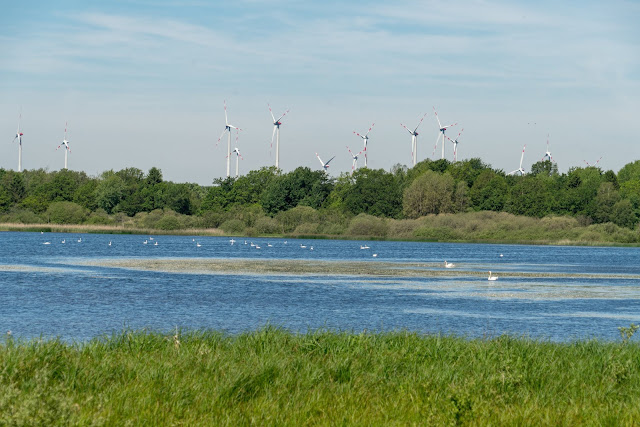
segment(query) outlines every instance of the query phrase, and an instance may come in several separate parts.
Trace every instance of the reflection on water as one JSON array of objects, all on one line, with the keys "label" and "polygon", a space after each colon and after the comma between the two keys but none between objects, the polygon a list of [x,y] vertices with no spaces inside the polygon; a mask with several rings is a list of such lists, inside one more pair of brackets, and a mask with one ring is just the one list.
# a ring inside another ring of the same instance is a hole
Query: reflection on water
[{"label": "reflection on water", "polygon": [[[297,331],[326,328],[355,331],[404,329],[426,333],[453,333],[470,337],[491,336],[507,333],[556,340],[592,338],[618,339],[617,327],[640,322],[640,274],[637,248],[550,247],[515,245],[490,245],[316,240],[250,239],[237,239],[233,246],[226,237],[197,237],[175,236],[150,236],[44,233],[0,233],[0,327],[24,338],[57,336],[72,340],[83,340],[129,327],[168,330],[178,327],[191,329],[214,328],[234,333],[257,328],[269,322]],[[487,281],[489,269],[500,278],[494,282]],[[455,269],[444,269],[444,260],[457,264]],[[364,243],[372,249],[359,249]]]}]

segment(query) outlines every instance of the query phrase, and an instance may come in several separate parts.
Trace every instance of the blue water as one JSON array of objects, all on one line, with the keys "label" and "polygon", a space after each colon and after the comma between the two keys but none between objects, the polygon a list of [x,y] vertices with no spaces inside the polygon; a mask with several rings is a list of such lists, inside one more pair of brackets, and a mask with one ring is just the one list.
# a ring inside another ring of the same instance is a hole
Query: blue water
[{"label": "blue water", "polygon": [[[640,322],[640,248],[611,248],[318,240],[246,239],[261,246],[259,251],[239,238],[234,246],[221,237],[150,236],[55,233],[22,233],[4,232],[0,234],[0,335],[11,329],[13,336],[24,338],[51,337],[80,341],[122,330],[148,328],[161,331],[211,328],[234,333],[255,329],[270,323],[300,332],[322,328],[360,332],[404,329],[424,333],[451,333],[472,337],[494,336],[508,334],[560,341],[595,338],[618,340],[618,327]],[[363,277],[336,275],[185,274],[90,266],[86,262],[129,259],[179,258],[291,259],[435,263],[429,268],[442,270],[444,260],[456,263],[455,276],[433,277]],[[501,277],[493,283],[469,272],[485,272],[491,270]],[[517,277],[518,272],[534,275]]]}]

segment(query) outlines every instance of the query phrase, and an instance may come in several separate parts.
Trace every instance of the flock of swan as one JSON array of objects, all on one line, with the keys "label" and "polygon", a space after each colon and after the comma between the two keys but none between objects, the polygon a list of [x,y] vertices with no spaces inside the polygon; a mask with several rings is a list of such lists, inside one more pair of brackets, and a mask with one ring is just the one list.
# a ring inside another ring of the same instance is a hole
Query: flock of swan
[{"label": "flock of swan", "polygon": [[[494,281],[498,280],[498,275],[493,275],[491,271],[489,271],[488,281]],[[444,260],[444,268],[454,268],[457,266],[453,263],[450,263],[446,260]],[[261,246],[252,242],[248,243],[245,239],[244,243],[245,245],[250,244],[251,247],[257,249],[261,249]],[[145,245],[149,244],[150,241],[154,241],[154,237],[150,237],[142,242]],[[192,241],[195,242],[196,247],[202,247],[202,244],[198,242],[193,237]],[[366,245],[360,245],[360,249],[363,250],[370,249],[370,247]],[[230,245],[234,245],[236,242],[235,238],[229,240]],[[300,249],[307,249],[308,245],[300,244]],[[42,245],[51,245],[51,241],[45,241]],[[67,239],[62,239],[60,244],[65,244]],[[371,257],[378,257],[378,253],[373,253]],[[83,242],[81,236],[77,241],[79,243]],[[153,243],[154,246],[158,246],[158,240]],[[273,247],[273,245],[267,242],[267,247]],[[313,246],[309,246],[309,250],[313,251],[314,250]],[[112,241],[109,241],[108,246],[112,246]],[[287,245],[288,241],[283,241],[284,245]],[[503,253],[498,256],[503,257]]]}]

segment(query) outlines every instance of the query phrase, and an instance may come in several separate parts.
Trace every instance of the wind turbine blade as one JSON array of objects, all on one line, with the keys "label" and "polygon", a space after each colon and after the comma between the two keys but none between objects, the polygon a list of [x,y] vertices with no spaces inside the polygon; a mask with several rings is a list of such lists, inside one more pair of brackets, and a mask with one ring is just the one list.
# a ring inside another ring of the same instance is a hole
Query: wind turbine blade
[{"label": "wind turbine blade", "polygon": [[365,139],[365,136],[362,135],[357,132],[353,131],[355,132],[352,132],[363,139]]},{"label": "wind turbine blade", "polygon": [[271,104],[268,104],[268,108],[274,122],[275,123],[276,121],[271,108],[270,105]]},{"label": "wind turbine blade", "polygon": [[441,133],[439,132],[435,143],[434,148],[432,155],[433,158],[435,155],[435,151],[436,151],[439,139],[440,139]]},{"label": "wind turbine blade", "polygon": [[436,118],[438,122],[439,128],[442,128],[439,118],[437,114],[437,111],[435,110],[435,106],[433,106],[434,113]]},{"label": "wind turbine blade", "polygon": [[226,100],[224,100],[224,105],[225,121],[225,125],[228,125],[228,120],[227,109]]},{"label": "wind turbine blade", "polygon": [[321,159],[318,154],[319,153],[315,153],[319,161],[324,168],[325,164]]},{"label": "wind turbine blade", "polygon": [[519,170],[523,169],[522,168],[523,159],[525,150],[526,148],[526,143],[523,148],[522,154],[521,157],[520,166]]},{"label": "wind turbine blade", "polygon": [[219,143],[221,140],[221,139],[227,131],[227,130],[226,126],[225,128],[218,139],[216,143],[216,147],[217,147]]},{"label": "wind turbine blade", "polygon": [[375,125],[375,122],[374,122],[369,129],[365,135],[365,137],[366,137]]},{"label": "wind turbine blade", "polygon": [[420,126],[427,114],[426,112],[422,117],[418,124],[414,130],[413,134],[414,133],[417,131],[417,130],[419,126]]},{"label": "wind turbine blade", "polygon": [[406,129],[412,136],[414,132],[413,132],[409,129],[403,124],[401,122],[401,126],[405,129]]},{"label": "wind turbine blade", "polygon": [[285,111],[277,120],[278,122],[290,111],[289,109]]},{"label": "wind turbine blade", "polygon": [[347,148],[349,152],[352,157],[353,158],[355,159],[356,157],[352,152],[348,146],[345,147]]},{"label": "wind turbine blade", "polygon": [[598,166],[597,165],[600,161],[602,158],[602,156],[601,156],[594,165],[594,166]]},{"label": "wind turbine blade", "polygon": [[326,166],[336,157],[334,156],[326,162],[325,165]]},{"label": "wind turbine blade", "polygon": [[457,123],[453,123],[455,124],[452,124],[442,127],[443,129],[447,129],[449,128],[457,125]]}]

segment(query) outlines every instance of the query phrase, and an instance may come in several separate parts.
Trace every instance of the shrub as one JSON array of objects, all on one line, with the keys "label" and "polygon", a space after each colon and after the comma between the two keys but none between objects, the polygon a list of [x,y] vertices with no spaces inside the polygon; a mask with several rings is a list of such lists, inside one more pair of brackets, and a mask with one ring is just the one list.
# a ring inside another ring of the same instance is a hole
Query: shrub
[{"label": "shrub", "polygon": [[387,235],[388,227],[385,219],[362,213],[351,220],[348,229],[347,233],[352,236],[359,236],[384,237]]},{"label": "shrub", "polygon": [[226,233],[231,234],[238,234],[243,232],[245,228],[244,222],[240,220],[236,219],[230,219],[221,224],[220,226]]},{"label": "shrub", "polygon": [[268,217],[260,217],[255,222],[255,229],[258,234],[273,234],[279,232],[279,227],[278,223],[275,219]]},{"label": "shrub", "polygon": [[50,204],[47,210],[47,215],[50,221],[57,224],[80,224],[87,218],[87,212],[83,207],[73,202],[63,201],[59,202],[54,202]]},{"label": "shrub", "polygon": [[319,218],[316,210],[307,206],[297,206],[297,207],[278,213],[276,217],[277,222],[281,225],[284,232],[290,232],[296,229],[301,223],[317,223]]},{"label": "shrub", "polygon": [[110,225],[115,224],[115,220],[109,217],[109,216],[104,209],[99,208],[96,211],[91,213],[86,221],[87,224],[106,225]]},{"label": "shrub", "polygon": [[310,223],[303,223],[298,226],[293,233],[297,235],[310,235],[317,234],[318,232],[318,224]]},{"label": "shrub", "polygon": [[163,230],[176,230],[182,228],[182,225],[180,221],[176,216],[172,215],[165,215],[157,221],[155,225],[155,228]]}]

